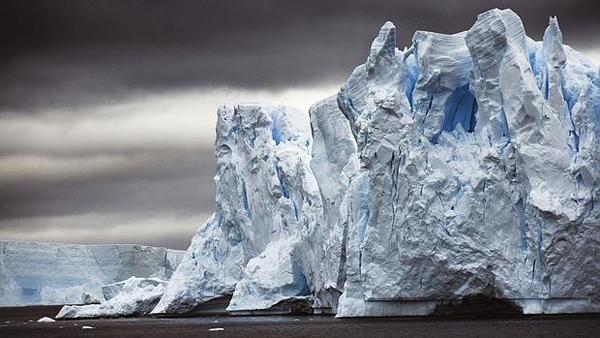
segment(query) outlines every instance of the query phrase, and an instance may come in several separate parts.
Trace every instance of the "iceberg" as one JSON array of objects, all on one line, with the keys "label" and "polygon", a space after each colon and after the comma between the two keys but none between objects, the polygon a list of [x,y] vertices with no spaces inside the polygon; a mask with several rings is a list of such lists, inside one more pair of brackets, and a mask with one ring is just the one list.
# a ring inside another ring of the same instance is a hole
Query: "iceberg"
[{"label": "iceberg", "polygon": [[[358,205],[365,217],[355,216],[355,226],[348,227],[359,237],[353,242],[349,241],[347,251],[359,252],[347,265],[347,281],[337,309],[338,316],[365,316],[430,314],[439,303],[474,295],[511,300],[528,313],[581,312],[598,311],[597,254],[597,215],[594,210],[594,197],[598,192],[593,173],[587,183],[581,173],[595,168],[596,137],[587,132],[585,145],[574,135],[595,125],[600,101],[595,67],[562,43],[556,20],[552,18],[542,44],[528,40],[519,16],[509,10],[493,10],[480,15],[472,28],[465,33],[447,35],[425,32],[415,32],[412,46],[402,52],[395,47],[393,25],[385,24],[373,45],[367,63],[357,69],[339,93],[340,107],[354,124],[361,170],[350,190],[351,205]],[[586,107],[578,111],[583,123],[576,123],[568,110],[568,100],[561,96],[567,83],[578,88],[575,100]],[[533,306],[538,301],[571,305],[567,306]],[[582,161],[583,146],[589,155]],[[569,72],[568,63],[578,70]],[[368,89],[361,92],[356,87]]]},{"label": "iceberg", "polygon": [[168,280],[179,264],[183,256],[183,251],[162,248],[125,244],[89,245],[50,243],[0,241],[0,306],[51,305],[95,303],[104,299],[102,287],[108,284],[118,282],[133,276],[158,278],[162,280]]},{"label": "iceberg", "polygon": [[54,323],[55,321],[54,319],[47,317],[43,317],[39,319],[35,322],[40,323]]},{"label": "iceberg", "polygon": [[429,315],[438,307],[480,297],[508,302],[524,313],[600,312],[600,215],[594,202],[600,198],[598,185],[600,118],[600,77],[598,67],[563,42],[557,19],[551,18],[541,43],[528,38],[520,18],[512,11],[495,9],[480,14],[471,29],[453,35],[416,31],[409,46],[401,50],[396,45],[396,26],[387,21],[373,42],[365,63],[355,68],[338,93],[313,105],[307,115],[288,107],[258,103],[227,104],[218,110],[216,149],[216,213],[198,231],[152,314],[191,312],[210,300],[231,296],[228,311],[235,312],[276,309],[307,300],[315,313],[333,313],[340,317],[367,316]]},{"label": "iceberg", "polygon": [[61,319],[96,318],[101,317],[108,318],[112,317],[135,316],[145,316],[155,307],[163,293],[168,282],[155,278],[137,278],[133,276],[124,281],[103,287],[104,292],[109,294],[109,298],[104,302],[100,304],[74,305],[67,305],[63,306],[55,318]]}]

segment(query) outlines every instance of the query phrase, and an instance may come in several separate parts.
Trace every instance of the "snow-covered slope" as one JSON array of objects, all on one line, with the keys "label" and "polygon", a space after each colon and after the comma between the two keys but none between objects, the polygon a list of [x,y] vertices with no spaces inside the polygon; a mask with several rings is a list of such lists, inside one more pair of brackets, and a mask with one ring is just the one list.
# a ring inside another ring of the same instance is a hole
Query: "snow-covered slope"
[{"label": "snow-covered slope", "polygon": [[468,31],[452,35],[417,31],[410,46],[400,51],[396,46],[396,27],[390,22],[385,23],[371,47],[366,63],[357,67],[336,95],[311,106],[309,123],[303,114],[290,108],[260,104],[231,105],[220,108],[217,129],[216,213],[198,232],[154,313],[185,312],[208,300],[232,293],[231,311],[267,309],[295,297],[311,295],[314,309],[334,312],[341,316],[424,315],[431,313],[437,305],[475,295],[504,299],[520,307],[524,313],[599,312],[600,308],[600,217],[597,206],[599,173],[600,83],[598,68],[563,43],[557,20],[551,18],[542,43],[527,38],[521,19],[511,9],[485,11]]},{"label": "snow-covered slope", "polygon": [[42,305],[59,304],[82,304],[84,293],[89,293],[91,297],[100,300],[104,299],[102,289],[104,285],[121,281],[133,276],[142,277],[155,277],[167,281],[183,257],[184,251],[136,245],[89,245],[0,241],[0,306]]}]

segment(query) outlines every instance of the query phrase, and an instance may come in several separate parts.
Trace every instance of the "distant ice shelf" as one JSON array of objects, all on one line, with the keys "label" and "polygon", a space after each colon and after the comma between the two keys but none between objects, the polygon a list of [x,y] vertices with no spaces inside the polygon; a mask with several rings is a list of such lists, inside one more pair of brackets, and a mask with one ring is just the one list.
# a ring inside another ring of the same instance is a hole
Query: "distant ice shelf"
[{"label": "distant ice shelf", "polygon": [[46,305],[61,304],[79,304],[104,300],[102,287],[108,284],[122,281],[132,276],[143,277],[152,277],[168,280],[177,267],[183,256],[184,251],[137,245],[118,244],[100,245],[88,245],[28,242],[0,241],[0,306]]},{"label": "distant ice shelf", "polygon": [[64,305],[56,316],[57,319],[67,319],[96,318],[101,317],[106,318],[128,316],[145,316],[155,307],[161,297],[168,282],[155,278],[141,278],[131,277],[124,281],[103,287],[103,291],[105,295],[105,300],[99,304],[73,305]]}]

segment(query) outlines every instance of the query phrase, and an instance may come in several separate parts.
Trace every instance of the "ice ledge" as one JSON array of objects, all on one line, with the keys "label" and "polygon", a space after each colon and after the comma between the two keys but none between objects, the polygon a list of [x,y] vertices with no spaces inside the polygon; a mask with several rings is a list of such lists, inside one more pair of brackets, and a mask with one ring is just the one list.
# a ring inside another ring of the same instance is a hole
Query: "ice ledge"
[{"label": "ice ledge", "polygon": [[515,314],[529,315],[538,314],[563,314],[597,312],[598,308],[594,306],[590,299],[580,298],[548,298],[544,299],[532,298],[504,298],[496,299],[476,295],[459,299],[425,300],[376,300],[364,301],[358,300],[350,307],[340,308],[336,318],[363,317],[408,316],[450,315],[471,314],[476,315]]}]

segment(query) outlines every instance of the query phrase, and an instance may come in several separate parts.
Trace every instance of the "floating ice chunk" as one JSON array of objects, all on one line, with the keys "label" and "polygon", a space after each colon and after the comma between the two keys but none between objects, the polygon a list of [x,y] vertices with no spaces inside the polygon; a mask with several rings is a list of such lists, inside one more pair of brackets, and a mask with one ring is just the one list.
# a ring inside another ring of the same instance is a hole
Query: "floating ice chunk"
[{"label": "floating ice chunk", "polygon": [[[131,285],[131,277],[130,279],[106,285],[102,287],[102,290],[105,300],[109,300],[117,296],[121,293],[128,290],[124,287]],[[160,285],[166,286],[167,282],[157,278],[134,278],[137,288],[144,288],[148,286],[156,287]]]},{"label": "floating ice chunk", "polygon": [[86,318],[109,317],[132,316],[143,316],[148,314],[155,307],[163,293],[168,282],[155,279],[148,280],[141,278],[131,277],[122,283],[121,290],[115,295],[104,303],[99,304],[81,305],[64,305],[56,317],[57,319],[70,318]]},{"label": "floating ice chunk", "polygon": [[81,299],[82,304],[98,304],[102,302],[89,293],[88,292],[84,292],[82,295],[82,301]]},{"label": "floating ice chunk", "polygon": [[37,323],[54,323],[55,321],[54,319],[47,317],[43,317],[39,319],[38,318]]}]

